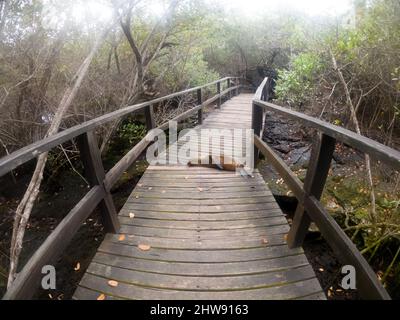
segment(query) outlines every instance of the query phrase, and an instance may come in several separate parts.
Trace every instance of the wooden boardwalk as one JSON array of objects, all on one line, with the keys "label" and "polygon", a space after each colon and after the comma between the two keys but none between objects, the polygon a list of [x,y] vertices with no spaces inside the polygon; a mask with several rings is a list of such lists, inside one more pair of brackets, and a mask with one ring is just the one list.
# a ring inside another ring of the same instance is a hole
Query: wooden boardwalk
[{"label": "wooden boardwalk", "polygon": [[[290,227],[259,172],[255,171],[252,177],[243,177],[231,172],[184,166],[163,166],[151,165],[144,174],[119,214],[121,226],[120,233],[107,235],[81,281],[74,295],[74,299],[96,299],[103,295],[108,299],[210,299],[326,299],[322,289],[302,249],[289,249],[286,243],[286,236]],[[247,129],[251,127],[251,106],[252,94],[241,94],[222,105],[221,109],[211,113],[200,128]],[[116,281],[112,287],[109,280]]]}]

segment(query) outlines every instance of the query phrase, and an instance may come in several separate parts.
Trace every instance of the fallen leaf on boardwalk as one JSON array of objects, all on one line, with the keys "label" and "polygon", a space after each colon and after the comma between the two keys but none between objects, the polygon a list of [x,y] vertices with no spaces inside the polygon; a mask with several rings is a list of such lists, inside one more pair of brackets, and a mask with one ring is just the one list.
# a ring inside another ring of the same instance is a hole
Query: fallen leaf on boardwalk
[{"label": "fallen leaf on boardwalk", "polygon": [[118,286],[118,282],[114,280],[109,280],[108,283],[109,286],[113,287],[117,287]]},{"label": "fallen leaf on boardwalk", "polygon": [[125,235],[120,235],[118,239],[120,241],[124,241],[125,239]]},{"label": "fallen leaf on boardwalk", "polygon": [[152,190],[154,188],[150,187],[149,186],[148,190]]},{"label": "fallen leaf on boardwalk", "polygon": [[74,268],[75,271],[79,271],[80,269],[80,263],[78,262]]},{"label": "fallen leaf on boardwalk", "polygon": [[97,298],[97,300],[105,300],[106,296],[104,294],[100,294]]},{"label": "fallen leaf on boardwalk", "polygon": [[267,244],[270,242],[265,238],[262,239],[262,244]]},{"label": "fallen leaf on boardwalk", "polygon": [[162,194],[165,194],[167,192],[164,190],[162,190]]},{"label": "fallen leaf on boardwalk", "polygon": [[198,188],[198,191],[201,192],[203,191],[203,188]]},{"label": "fallen leaf on boardwalk", "polygon": [[221,210],[221,206],[216,206],[217,211],[218,210]]},{"label": "fallen leaf on boardwalk", "polygon": [[136,185],[139,187],[142,187],[144,185],[140,183]]},{"label": "fallen leaf on boardwalk", "polygon": [[129,216],[132,220],[135,216],[135,214],[131,212],[130,214],[129,212]]},{"label": "fallen leaf on boardwalk", "polygon": [[185,176],[186,181],[189,177],[187,176]]},{"label": "fallen leaf on boardwalk", "polygon": [[139,199],[139,196],[137,195],[134,197],[137,199]]},{"label": "fallen leaf on boardwalk", "polygon": [[139,244],[138,247],[140,250],[145,251],[149,251],[151,248],[151,246],[146,244]]},{"label": "fallen leaf on boardwalk", "polygon": [[285,234],[284,236],[284,240],[287,241],[288,239],[288,234]]}]

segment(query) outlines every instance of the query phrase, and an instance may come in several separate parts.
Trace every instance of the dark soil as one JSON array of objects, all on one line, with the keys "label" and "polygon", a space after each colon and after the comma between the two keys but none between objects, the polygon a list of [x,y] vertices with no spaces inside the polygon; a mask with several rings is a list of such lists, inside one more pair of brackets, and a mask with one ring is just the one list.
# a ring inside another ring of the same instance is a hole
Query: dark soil
[{"label": "dark soil", "polygon": [[[84,195],[88,191],[88,187],[80,177],[67,169],[57,177],[56,182],[47,183],[40,194],[39,200],[33,210],[25,236],[23,251],[21,256],[20,265],[23,266],[29,258],[39,247],[51,232],[72,208]],[[61,256],[55,264],[57,280],[56,290],[40,290],[34,298],[38,299],[71,299],[74,292],[79,282],[106,233],[102,224],[100,213],[96,209],[85,222]],[[2,179],[0,185],[0,212],[1,216],[0,223],[0,297],[5,293],[6,287],[7,272],[9,261],[8,256],[14,211],[30,178],[29,173],[16,178],[16,184],[8,177]],[[143,168],[139,170],[134,166],[122,181],[112,192],[117,211],[119,211],[140,178]]]}]

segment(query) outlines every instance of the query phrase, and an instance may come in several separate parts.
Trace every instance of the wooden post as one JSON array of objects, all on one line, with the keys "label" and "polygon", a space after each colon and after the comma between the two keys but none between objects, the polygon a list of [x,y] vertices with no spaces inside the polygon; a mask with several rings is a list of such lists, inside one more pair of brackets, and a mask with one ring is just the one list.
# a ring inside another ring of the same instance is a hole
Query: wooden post
[{"label": "wooden post", "polygon": [[146,126],[148,131],[149,131],[155,128],[156,127],[155,123],[154,114],[154,106],[152,105],[148,105],[144,110],[146,122]]},{"label": "wooden post", "polygon": [[[314,143],[310,158],[310,161],[304,184],[305,198],[309,197],[311,195],[320,201],[329,171],[335,147],[336,140],[333,138],[324,134],[320,134]],[[302,244],[309,228],[311,221],[308,215],[304,210],[304,199],[300,200],[296,210],[294,218],[288,237],[288,244],[290,248],[300,247]]]},{"label": "wooden post", "polygon": [[[229,77],[227,80],[227,88],[229,89],[231,86],[231,80]],[[232,95],[232,94],[230,91],[228,94],[228,99],[231,99]]]},{"label": "wooden post", "polygon": [[[254,135],[258,136],[259,138],[262,133],[263,121],[263,117],[264,111],[263,113],[263,108],[253,103],[252,108],[252,128],[254,131]],[[259,150],[254,145],[254,165],[256,165],[259,158]]]},{"label": "wooden post", "polygon": [[104,184],[105,173],[101,158],[100,149],[99,151],[97,140],[93,132],[90,131],[77,137],[78,146],[80,151],[81,159],[83,163],[85,174],[91,186],[92,187],[97,185],[103,188],[105,192],[105,196],[99,204],[99,208],[102,214],[103,222],[107,232],[117,233],[120,227],[118,221],[116,209],[110,192],[106,191]]},{"label": "wooden post", "polygon": [[[202,103],[202,90],[201,88],[197,90],[197,105],[201,105]],[[202,124],[203,122],[203,111],[201,108],[198,112],[198,124]]]},{"label": "wooden post", "polygon": [[[219,82],[217,82],[217,94],[219,95],[221,92],[221,83]],[[220,108],[222,103],[221,102],[221,97],[219,97],[217,101],[217,107]]]},{"label": "wooden post", "polygon": [[[236,86],[240,86],[241,82],[241,78],[236,78],[235,85],[236,83]],[[240,94],[240,90],[239,87],[236,89],[236,95],[239,95]]]}]

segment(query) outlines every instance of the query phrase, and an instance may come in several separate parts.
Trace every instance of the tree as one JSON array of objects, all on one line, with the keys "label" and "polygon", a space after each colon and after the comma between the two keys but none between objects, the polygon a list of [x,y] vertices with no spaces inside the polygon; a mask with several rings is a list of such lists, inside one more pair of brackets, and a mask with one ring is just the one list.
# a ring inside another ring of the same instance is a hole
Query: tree
[{"label": "tree", "polygon": [[[32,178],[24,195],[16,210],[10,251],[10,263],[8,283],[8,288],[10,288],[16,276],[20,253],[22,249],[23,239],[33,206],[38,195],[43,178],[43,173],[47,162],[48,152],[38,155],[37,163]],[[70,86],[66,89],[62,98],[58,106],[46,135],[47,137],[56,134],[59,129],[66,112],[71,105],[88,71],[90,65],[97,51],[108,33],[109,29],[105,27],[105,30],[97,40],[90,52],[77,71]]]}]

